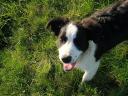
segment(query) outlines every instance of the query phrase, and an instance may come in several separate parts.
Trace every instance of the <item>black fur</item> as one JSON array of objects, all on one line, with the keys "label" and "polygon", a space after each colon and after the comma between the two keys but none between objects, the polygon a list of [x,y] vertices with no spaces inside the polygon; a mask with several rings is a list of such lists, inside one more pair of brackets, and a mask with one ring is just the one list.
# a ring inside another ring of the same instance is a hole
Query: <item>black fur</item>
[{"label": "black fur", "polygon": [[59,48],[62,44],[66,43],[67,40],[66,33],[67,32],[63,31],[59,34],[58,39],[58,46]]},{"label": "black fur", "polygon": [[47,27],[48,29],[50,27],[52,31],[52,33],[53,31],[55,35],[58,36],[60,32],[61,28],[69,22],[69,19],[68,18],[58,17],[59,18],[52,19],[52,20],[48,22]]},{"label": "black fur", "polygon": [[75,45],[78,49],[83,51],[84,53],[88,47],[89,43],[88,42],[89,39],[86,31],[88,31],[88,30],[78,25],[77,26],[78,30],[75,40],[74,38],[74,43]]}]

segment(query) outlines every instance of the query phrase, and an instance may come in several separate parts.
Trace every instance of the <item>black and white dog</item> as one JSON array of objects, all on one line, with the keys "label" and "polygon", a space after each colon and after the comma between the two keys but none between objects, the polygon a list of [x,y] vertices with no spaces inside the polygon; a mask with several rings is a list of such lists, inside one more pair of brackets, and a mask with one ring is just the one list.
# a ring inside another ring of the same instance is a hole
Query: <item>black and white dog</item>
[{"label": "black and white dog", "polygon": [[106,52],[111,49],[118,44],[126,40],[128,40],[128,0],[122,0],[120,1],[119,1],[115,4],[103,10],[98,11],[89,17],[84,19],[79,22],[75,22],[68,20],[70,19],[60,17],[58,18],[53,19],[48,23],[47,28],[49,28],[50,26],[51,29],[58,38],[58,43],[59,58],[63,63],[63,67],[65,71],[69,71],[73,69],[74,67],[78,67],[79,68],[85,72],[82,79],[82,83],[84,81],[88,81],[92,79],[96,73],[100,63],[101,56]]}]

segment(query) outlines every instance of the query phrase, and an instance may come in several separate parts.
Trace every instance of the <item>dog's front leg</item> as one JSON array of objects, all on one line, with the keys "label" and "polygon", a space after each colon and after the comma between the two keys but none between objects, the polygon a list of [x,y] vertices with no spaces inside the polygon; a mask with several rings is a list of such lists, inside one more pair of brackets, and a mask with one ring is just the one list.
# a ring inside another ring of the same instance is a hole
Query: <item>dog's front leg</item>
[{"label": "dog's front leg", "polygon": [[89,64],[85,70],[85,72],[82,78],[82,82],[89,81],[93,78],[96,73],[100,63],[99,61],[95,62],[93,64]]}]

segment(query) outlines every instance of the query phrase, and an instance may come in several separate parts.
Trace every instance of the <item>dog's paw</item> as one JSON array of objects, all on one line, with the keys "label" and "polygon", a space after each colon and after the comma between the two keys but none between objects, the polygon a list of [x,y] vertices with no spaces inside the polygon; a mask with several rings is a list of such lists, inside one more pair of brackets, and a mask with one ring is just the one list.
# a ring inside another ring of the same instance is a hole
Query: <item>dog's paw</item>
[{"label": "dog's paw", "polygon": [[78,92],[84,92],[86,90],[85,85],[86,87],[86,83],[85,82],[81,82],[78,89]]}]

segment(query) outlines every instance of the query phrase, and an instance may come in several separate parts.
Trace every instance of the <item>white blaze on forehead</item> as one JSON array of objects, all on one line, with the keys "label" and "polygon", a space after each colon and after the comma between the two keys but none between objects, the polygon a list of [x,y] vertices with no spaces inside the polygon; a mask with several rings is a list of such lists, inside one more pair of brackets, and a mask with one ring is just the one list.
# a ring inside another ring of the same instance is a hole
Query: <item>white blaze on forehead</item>
[{"label": "white blaze on forehead", "polygon": [[66,32],[66,36],[69,40],[69,41],[75,38],[76,36],[77,30],[78,30],[77,26],[72,23],[71,22],[68,26],[67,24]]}]

